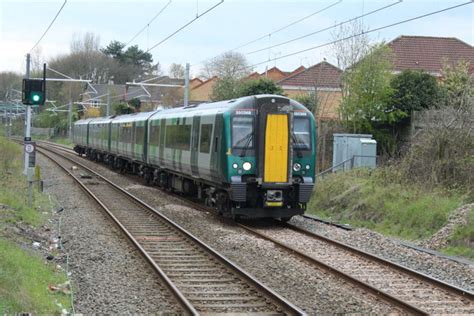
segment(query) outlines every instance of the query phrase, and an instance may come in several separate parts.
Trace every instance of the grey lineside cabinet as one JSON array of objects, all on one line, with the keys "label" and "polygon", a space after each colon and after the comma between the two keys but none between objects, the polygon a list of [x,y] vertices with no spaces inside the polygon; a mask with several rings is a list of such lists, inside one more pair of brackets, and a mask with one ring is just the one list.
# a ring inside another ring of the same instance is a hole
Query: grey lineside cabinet
[{"label": "grey lineside cabinet", "polygon": [[334,134],[333,147],[333,172],[349,170],[353,168],[358,168],[362,167],[371,168],[376,168],[376,154],[377,144],[376,140],[372,139],[372,135],[368,134]]}]

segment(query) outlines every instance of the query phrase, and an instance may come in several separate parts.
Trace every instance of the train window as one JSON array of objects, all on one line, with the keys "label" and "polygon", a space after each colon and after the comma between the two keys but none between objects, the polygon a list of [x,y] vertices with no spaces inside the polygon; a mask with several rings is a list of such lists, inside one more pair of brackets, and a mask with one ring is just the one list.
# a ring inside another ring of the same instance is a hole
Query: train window
[{"label": "train window", "polygon": [[253,130],[254,122],[253,124],[254,118],[251,116],[235,116],[232,120],[232,144],[233,148],[253,148]]},{"label": "train window", "polygon": [[160,127],[159,125],[157,126],[152,125],[150,128],[150,145],[154,146],[158,146],[160,137]]},{"label": "train window", "polygon": [[145,130],[144,126],[136,126],[135,135],[135,144],[143,144],[144,140],[144,130]]},{"label": "train window", "polygon": [[170,125],[166,127],[166,147],[176,149],[186,150],[188,151],[190,150],[191,130],[191,125]]},{"label": "train window", "polygon": [[303,150],[311,150],[311,144],[310,123],[309,118],[305,117],[294,117],[293,136],[293,148]]},{"label": "train window", "polygon": [[212,124],[204,124],[201,126],[200,151],[202,153],[209,153],[211,144],[212,128]]}]

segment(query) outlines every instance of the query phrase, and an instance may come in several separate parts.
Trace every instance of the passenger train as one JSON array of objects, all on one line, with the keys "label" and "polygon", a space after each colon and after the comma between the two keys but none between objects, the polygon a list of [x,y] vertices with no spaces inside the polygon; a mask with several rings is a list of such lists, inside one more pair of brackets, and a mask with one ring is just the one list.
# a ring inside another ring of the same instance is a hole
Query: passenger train
[{"label": "passenger train", "polygon": [[217,208],[219,213],[234,218],[240,217],[255,218],[277,218],[288,220],[295,215],[304,213],[315,182],[316,124],[312,113],[299,103],[291,99],[276,95],[256,95],[220,102],[196,104],[151,112],[79,120],[73,126],[73,138],[76,152],[93,160],[103,162],[115,168],[142,176],[147,183],[195,197],[210,206]]}]

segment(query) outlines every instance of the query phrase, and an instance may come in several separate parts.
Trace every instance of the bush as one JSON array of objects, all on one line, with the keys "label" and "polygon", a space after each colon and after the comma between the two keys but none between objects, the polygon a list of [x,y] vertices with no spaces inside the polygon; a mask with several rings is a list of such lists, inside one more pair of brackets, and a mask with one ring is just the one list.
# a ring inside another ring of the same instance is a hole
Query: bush
[{"label": "bush", "polygon": [[12,173],[13,169],[20,168],[22,160],[17,158],[21,158],[21,147],[11,142],[6,140],[4,137],[0,137],[0,173],[3,175],[7,173]]}]

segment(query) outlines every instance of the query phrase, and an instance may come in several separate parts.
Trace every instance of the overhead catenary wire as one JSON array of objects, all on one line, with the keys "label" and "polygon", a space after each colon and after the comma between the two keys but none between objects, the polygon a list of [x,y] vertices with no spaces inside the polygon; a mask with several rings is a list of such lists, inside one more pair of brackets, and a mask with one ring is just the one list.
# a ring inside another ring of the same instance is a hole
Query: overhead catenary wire
[{"label": "overhead catenary wire", "polygon": [[343,0],[339,0],[317,11],[305,16],[286,25],[276,30],[271,32],[252,40],[247,42],[232,49],[230,51],[234,51],[247,46],[254,43],[273,35],[286,29],[311,17],[315,15],[325,11],[341,3],[342,1]]},{"label": "overhead catenary wire", "polygon": [[390,24],[365,31],[349,36],[336,40],[332,41],[319,45],[311,47],[301,50],[284,55],[268,60],[260,62],[241,68],[243,70],[247,69],[251,69],[256,66],[270,62],[293,56],[298,54],[313,50],[347,40],[356,37],[371,33],[385,29],[416,20],[430,16],[471,4],[474,4],[474,0],[470,0],[470,1],[459,4],[435,11],[430,12],[422,15],[417,16]]},{"label": "overhead catenary wire", "polygon": [[154,20],[158,18],[166,9],[170,4],[171,4],[172,0],[169,0],[160,10],[151,20],[130,39],[125,45],[125,47],[129,45],[134,40],[146,29],[150,26],[150,24],[154,22]]},{"label": "overhead catenary wire", "polygon": [[220,5],[225,1],[223,0],[221,0],[221,1],[213,6],[202,13],[198,15],[196,15],[196,17],[185,24],[169,35],[148,49],[146,52],[150,52],[153,49],[157,47],[178,33],[197,20]]},{"label": "overhead catenary wire", "polygon": [[[339,0],[329,5],[312,13],[290,23],[283,26],[276,30],[271,32],[252,40],[247,42],[227,51],[227,52],[231,52],[247,46],[254,43],[266,38],[268,38],[273,35],[292,26],[309,18],[317,14],[327,10],[332,7],[342,2],[342,0]],[[204,63],[205,61],[213,59],[211,58],[213,57],[205,59],[197,63],[192,65],[193,66]]]},{"label": "overhead catenary wire", "polygon": [[352,18],[336,24],[331,26],[326,27],[318,30],[298,37],[269,46],[252,51],[244,53],[248,55],[256,53],[277,47],[288,44],[307,37],[318,34],[331,29],[339,27],[343,25],[357,20],[367,16],[381,11],[389,8],[395,5],[402,3],[402,0],[398,0],[398,1],[379,8],[361,15]]},{"label": "overhead catenary wire", "polygon": [[30,50],[30,53],[38,45],[47,33],[59,15],[65,6],[67,2],[67,0],[64,0],[64,2],[55,16],[45,31],[40,38],[34,45]]}]

